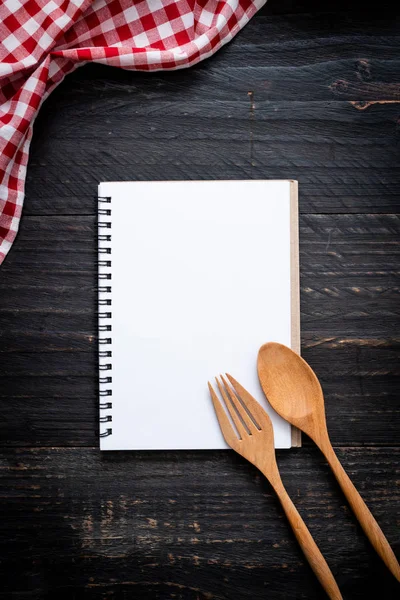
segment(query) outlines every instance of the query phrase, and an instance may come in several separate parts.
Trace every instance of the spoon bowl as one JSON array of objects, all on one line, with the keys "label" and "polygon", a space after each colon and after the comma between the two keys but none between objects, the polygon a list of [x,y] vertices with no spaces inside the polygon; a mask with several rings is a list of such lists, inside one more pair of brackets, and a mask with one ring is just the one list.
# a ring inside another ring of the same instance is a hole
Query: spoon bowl
[{"label": "spoon bowl", "polygon": [[258,374],[264,392],[274,409],[287,421],[305,433],[319,445],[321,437],[328,436],[327,432],[323,392],[318,379],[311,367],[298,355],[289,348],[281,344],[275,343],[268,343],[261,347],[258,357]]}]

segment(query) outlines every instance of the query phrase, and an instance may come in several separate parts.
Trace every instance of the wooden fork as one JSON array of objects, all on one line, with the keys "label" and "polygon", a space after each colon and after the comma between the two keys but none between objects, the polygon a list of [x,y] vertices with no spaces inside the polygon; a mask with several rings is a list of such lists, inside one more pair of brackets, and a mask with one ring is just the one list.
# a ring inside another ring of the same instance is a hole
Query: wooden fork
[{"label": "wooden fork", "polygon": [[343,599],[341,593],[330,569],[309,531],[285,489],[280,476],[276,462],[272,422],[263,408],[234,378],[227,374],[231,387],[221,375],[221,382],[216,378],[218,388],[233,423],[233,427],[226,411],[210,383],[208,385],[213,403],[224,438],[228,445],[254,465],[263,473],[270,483],[278,496],[296,537],[311,567],[329,597],[333,600]]}]

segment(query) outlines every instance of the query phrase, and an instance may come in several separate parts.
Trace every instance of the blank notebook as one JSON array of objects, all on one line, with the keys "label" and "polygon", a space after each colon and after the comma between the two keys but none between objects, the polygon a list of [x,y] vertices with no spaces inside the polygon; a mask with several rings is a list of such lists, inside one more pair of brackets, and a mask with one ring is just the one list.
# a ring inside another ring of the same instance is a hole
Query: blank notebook
[{"label": "blank notebook", "polygon": [[266,402],[258,381],[256,365],[258,350],[263,343],[274,340],[299,351],[299,304],[297,183],[292,181],[250,181],[115,182],[101,183],[99,189],[99,300],[100,446],[102,450],[157,449],[221,449],[227,447],[219,428],[206,383],[221,373],[229,372],[268,410],[273,422],[276,448],[288,448],[299,443],[297,431],[279,417]]}]

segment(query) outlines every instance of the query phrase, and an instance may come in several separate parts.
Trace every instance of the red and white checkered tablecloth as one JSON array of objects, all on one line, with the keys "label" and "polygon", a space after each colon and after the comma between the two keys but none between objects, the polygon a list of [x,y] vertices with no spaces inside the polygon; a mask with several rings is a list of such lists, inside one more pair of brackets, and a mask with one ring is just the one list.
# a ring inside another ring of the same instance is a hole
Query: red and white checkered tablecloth
[{"label": "red and white checkered tablecloth", "polygon": [[188,67],[211,55],[234,36],[267,0],[94,0],[0,0],[0,265],[13,242],[18,230],[24,198],[24,187],[33,122],[43,101],[68,73],[89,61],[130,69],[148,71]]}]

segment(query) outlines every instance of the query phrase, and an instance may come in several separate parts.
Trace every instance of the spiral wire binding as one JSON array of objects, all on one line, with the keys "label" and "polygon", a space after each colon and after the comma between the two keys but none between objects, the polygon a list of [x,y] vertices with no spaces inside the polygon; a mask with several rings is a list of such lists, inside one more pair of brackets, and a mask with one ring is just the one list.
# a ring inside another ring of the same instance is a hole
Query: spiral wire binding
[{"label": "spiral wire binding", "polygon": [[98,300],[99,310],[98,314],[99,322],[99,369],[100,373],[99,382],[99,395],[101,400],[99,404],[100,414],[100,437],[103,438],[112,435],[112,426],[101,427],[103,423],[112,423],[112,401],[103,401],[103,397],[112,397],[112,375],[102,373],[112,371],[112,337],[102,337],[103,332],[112,332],[112,327],[111,323],[112,315],[111,309],[103,307],[112,307],[111,293],[112,289],[109,283],[103,285],[103,280],[111,280],[111,231],[103,231],[106,230],[111,230],[111,206],[105,207],[102,205],[111,205],[111,197],[98,197],[99,206],[98,211],[99,218],[98,223],[98,277],[99,281],[98,292]]}]

